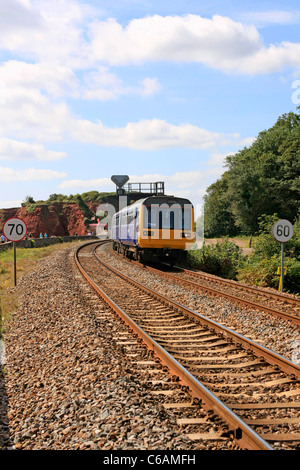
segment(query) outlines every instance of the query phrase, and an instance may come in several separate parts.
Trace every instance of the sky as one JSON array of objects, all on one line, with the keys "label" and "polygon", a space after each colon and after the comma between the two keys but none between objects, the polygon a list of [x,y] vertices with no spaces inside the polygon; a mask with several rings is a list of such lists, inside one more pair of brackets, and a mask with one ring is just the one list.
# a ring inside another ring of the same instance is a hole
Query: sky
[{"label": "sky", "polygon": [[95,190],[113,192],[115,188],[111,175],[128,175],[131,183],[164,181],[167,194],[189,198],[195,206],[201,205],[206,189],[226,171],[225,157],[251,145],[260,132],[271,127],[282,114],[296,111],[300,103],[300,6],[297,0],[224,1],[176,0],[46,0],[0,0],[0,208],[17,207],[30,195],[36,200],[46,200],[53,193],[69,195]]}]

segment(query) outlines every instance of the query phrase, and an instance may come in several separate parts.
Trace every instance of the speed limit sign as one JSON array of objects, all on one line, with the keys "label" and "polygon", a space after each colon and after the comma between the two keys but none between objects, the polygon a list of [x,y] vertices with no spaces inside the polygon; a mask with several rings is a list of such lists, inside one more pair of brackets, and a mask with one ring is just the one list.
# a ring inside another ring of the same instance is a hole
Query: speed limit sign
[{"label": "speed limit sign", "polygon": [[274,239],[281,243],[281,262],[280,275],[281,273],[280,280],[279,289],[283,292],[284,270],[284,243],[288,242],[292,238],[293,234],[293,225],[289,221],[285,219],[281,219],[276,222],[272,227],[271,232]]},{"label": "speed limit sign", "polygon": [[272,227],[272,234],[275,239],[280,242],[283,243],[287,242],[292,238],[293,234],[293,226],[288,220],[282,219],[276,222]]},{"label": "speed limit sign", "polygon": [[16,242],[21,240],[24,239],[27,233],[27,228],[26,224],[22,219],[15,217],[9,219],[5,221],[3,228],[3,233],[6,238],[10,241]]}]

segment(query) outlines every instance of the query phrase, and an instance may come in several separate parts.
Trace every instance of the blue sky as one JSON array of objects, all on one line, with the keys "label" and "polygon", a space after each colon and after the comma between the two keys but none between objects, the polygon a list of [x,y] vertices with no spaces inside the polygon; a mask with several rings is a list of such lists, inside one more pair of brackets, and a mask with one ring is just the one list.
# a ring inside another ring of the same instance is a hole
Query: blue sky
[{"label": "blue sky", "polygon": [[35,200],[46,199],[53,193],[74,194],[92,190],[114,191],[115,187],[110,178],[115,174],[128,174],[131,182],[165,181],[167,193],[189,197],[195,205],[200,205],[206,188],[224,173],[224,158],[251,144],[259,132],[272,126],[280,115],[296,110],[300,102],[300,7],[297,1],[201,1],[105,0],[0,0],[0,208],[17,206],[30,194]]}]

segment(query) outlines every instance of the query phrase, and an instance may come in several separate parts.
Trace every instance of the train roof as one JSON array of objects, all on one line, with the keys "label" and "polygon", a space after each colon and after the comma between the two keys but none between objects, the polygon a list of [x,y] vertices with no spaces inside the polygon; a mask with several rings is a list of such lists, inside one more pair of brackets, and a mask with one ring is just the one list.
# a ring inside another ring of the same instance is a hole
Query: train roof
[{"label": "train roof", "polygon": [[150,196],[146,198],[143,200],[143,204],[146,205],[153,203],[158,204],[165,204],[163,203],[171,204],[175,204],[177,203],[182,204],[186,204],[191,205],[192,203],[188,199],[180,197],[171,196],[163,195],[164,196],[161,195],[157,196]]},{"label": "train roof", "polygon": [[182,205],[186,204],[187,205],[192,205],[191,201],[185,198],[170,196],[160,195],[158,196],[150,196],[138,200],[128,206],[124,207],[124,208],[117,212],[117,214],[133,209],[134,209],[143,205],[156,204],[160,205],[165,204],[175,204],[177,203]]}]

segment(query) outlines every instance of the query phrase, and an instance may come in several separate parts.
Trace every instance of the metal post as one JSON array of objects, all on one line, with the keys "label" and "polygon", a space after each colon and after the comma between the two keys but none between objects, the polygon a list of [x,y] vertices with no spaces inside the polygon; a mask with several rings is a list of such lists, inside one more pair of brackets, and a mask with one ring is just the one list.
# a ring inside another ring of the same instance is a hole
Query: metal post
[{"label": "metal post", "polygon": [[281,243],[281,290],[283,293],[283,287],[284,271],[284,243]]},{"label": "metal post", "polygon": [[13,242],[14,259],[14,284],[16,287],[17,283],[16,268],[16,242]]}]

